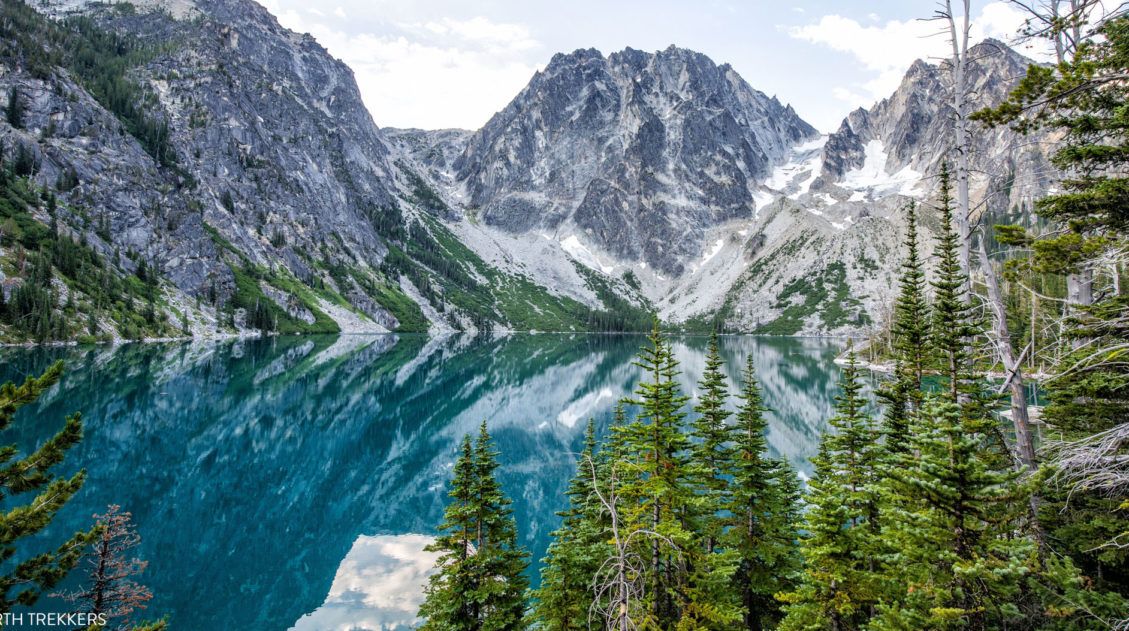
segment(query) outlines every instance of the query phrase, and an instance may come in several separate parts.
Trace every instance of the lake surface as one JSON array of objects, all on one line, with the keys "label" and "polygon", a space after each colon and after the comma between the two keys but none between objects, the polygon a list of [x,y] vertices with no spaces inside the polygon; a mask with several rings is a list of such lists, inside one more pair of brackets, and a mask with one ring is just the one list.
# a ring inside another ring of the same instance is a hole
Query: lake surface
[{"label": "lake surface", "polygon": [[[142,580],[155,594],[142,618],[168,615],[174,629],[396,629],[410,626],[434,555],[422,551],[440,520],[457,442],[486,419],[501,452],[499,475],[513,503],[522,541],[538,561],[549,543],[588,417],[605,431],[615,402],[633,391],[641,376],[632,362],[644,336],[522,334],[504,337],[342,336],[80,348],[3,349],[0,353],[0,382],[36,374],[57,359],[67,360],[66,377],[34,406],[24,409],[0,440],[28,450],[58,430],[66,413],[81,410],[87,437],[67,458],[66,469],[86,468],[87,485],[53,522],[43,541],[57,543],[112,503],[131,513],[143,540],[137,554],[150,562]],[[725,336],[721,347],[734,390],[746,356],[753,356],[771,413],[769,448],[806,474],[833,405],[839,369],[831,362],[842,346],[835,340]],[[688,395],[703,371],[707,338],[693,337],[674,340]],[[49,597],[35,611],[66,610],[65,603]]]}]

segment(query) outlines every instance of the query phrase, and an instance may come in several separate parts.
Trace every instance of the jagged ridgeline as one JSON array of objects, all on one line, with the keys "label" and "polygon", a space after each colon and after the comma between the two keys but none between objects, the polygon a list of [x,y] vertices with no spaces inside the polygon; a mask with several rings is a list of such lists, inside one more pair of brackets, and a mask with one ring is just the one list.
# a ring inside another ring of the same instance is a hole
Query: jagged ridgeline
[{"label": "jagged ridgeline", "polygon": [[[751,87],[732,67],[676,46],[653,54],[630,49],[606,55],[592,49],[559,55],[479,131],[379,129],[364,106],[351,72],[309,36],[292,33],[252,0],[154,0],[108,3],[74,0],[3,1],[0,94],[6,199],[0,256],[6,302],[22,287],[18,317],[2,321],[6,341],[143,337],[265,331],[284,333],[458,330],[644,330],[654,317],[687,330],[713,329],[778,334],[859,332],[881,323],[899,261],[900,208],[908,198],[928,196],[945,138],[947,73],[933,65],[917,63],[893,97],[850,116],[837,133],[822,137],[788,105]],[[994,192],[991,212],[1021,219],[1049,181],[1042,145],[1000,130],[978,136],[979,172],[1003,174],[975,185]],[[976,57],[973,82],[985,102],[1006,93],[1028,60],[992,41]],[[80,267],[63,260],[69,243],[83,253]],[[922,208],[924,233],[937,223],[930,209]]]},{"label": "jagged ridgeline", "polygon": [[649,304],[621,282],[593,274],[576,295],[550,290],[519,270],[498,268],[462,244],[443,222],[453,212],[414,167],[394,158],[362,104],[350,71],[309,38],[286,31],[257,3],[233,0],[191,3],[2,3],[0,98],[6,99],[0,138],[4,148],[3,215],[0,261],[6,304],[2,335],[8,341],[169,336],[255,329],[285,333],[449,329],[616,330],[645,328],[651,320]]}]

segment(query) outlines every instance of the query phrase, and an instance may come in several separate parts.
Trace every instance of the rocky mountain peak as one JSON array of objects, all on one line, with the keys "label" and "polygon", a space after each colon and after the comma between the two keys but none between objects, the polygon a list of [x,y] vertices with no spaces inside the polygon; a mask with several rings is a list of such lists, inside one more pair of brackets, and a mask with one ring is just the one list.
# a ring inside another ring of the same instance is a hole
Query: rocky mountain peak
[{"label": "rocky mountain peak", "polygon": [[563,239],[574,237],[621,260],[642,262],[670,274],[681,274],[685,260],[701,253],[703,230],[720,222],[753,214],[755,189],[793,145],[816,136],[816,131],[790,108],[750,87],[730,66],[716,64],[704,54],[673,46],[651,53],[629,48],[604,56],[592,49],[554,56],[546,70],[534,77],[512,102],[472,136],[464,153],[453,163],[457,180],[465,184],[470,210],[490,225],[515,233],[537,231]]}]

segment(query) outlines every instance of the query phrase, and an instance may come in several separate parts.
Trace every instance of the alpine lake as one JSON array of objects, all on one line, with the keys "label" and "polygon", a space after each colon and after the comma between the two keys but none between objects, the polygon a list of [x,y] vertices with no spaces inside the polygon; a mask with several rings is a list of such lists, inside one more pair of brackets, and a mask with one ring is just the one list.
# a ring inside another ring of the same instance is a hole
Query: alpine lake
[{"label": "alpine lake", "polygon": [[[503,336],[439,337],[404,335],[300,337],[89,347],[6,348],[0,351],[0,383],[37,374],[59,359],[66,361],[65,377],[36,403],[21,410],[0,441],[28,452],[61,428],[66,415],[81,410],[86,436],[59,468],[63,474],[85,469],[87,484],[35,541],[23,543],[19,557],[52,548],[113,504],[130,513],[142,540],[135,554],[149,563],[140,580],[155,596],[134,620],[168,617],[173,629],[406,629],[412,626],[435,555],[424,550],[441,519],[457,443],[486,420],[500,452],[500,480],[512,501],[521,540],[531,554],[530,580],[536,585],[539,563],[557,526],[588,418],[605,435],[617,400],[630,395],[643,376],[632,361],[647,339],[641,335],[515,334]],[[724,336],[720,345],[733,393],[747,357],[752,356],[770,413],[768,440],[773,455],[787,459],[804,478],[834,405],[843,339]],[[704,336],[673,338],[690,416],[709,341]],[[46,596],[29,611],[67,611],[69,602]],[[62,589],[79,584],[76,570]]]}]

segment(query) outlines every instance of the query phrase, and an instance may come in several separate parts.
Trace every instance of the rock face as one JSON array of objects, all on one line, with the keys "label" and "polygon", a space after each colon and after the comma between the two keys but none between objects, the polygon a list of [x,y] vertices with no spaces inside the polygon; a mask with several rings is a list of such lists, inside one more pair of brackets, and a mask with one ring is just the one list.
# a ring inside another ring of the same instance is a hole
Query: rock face
[{"label": "rock face", "polygon": [[[3,68],[0,90],[18,89],[28,107],[23,131],[0,124],[0,134],[33,146],[40,164],[35,183],[52,188],[65,177],[73,182],[60,194],[71,225],[102,253],[129,272],[142,260],[171,282],[170,291],[192,297],[209,296],[218,306],[237,292],[234,270],[255,267],[280,270],[312,286],[326,286],[348,298],[359,290],[347,277],[332,278],[323,271],[340,265],[369,270],[379,265],[388,247],[372,218],[400,203],[398,175],[377,129],[363,104],[350,70],[311,38],[285,30],[262,6],[249,0],[157,0],[119,5],[92,2],[47,0],[34,6],[61,20],[81,14],[103,31],[120,33],[150,52],[128,75],[145,96],[139,106],[153,120],[167,123],[166,160],[157,160],[113,112],[64,66],[44,76],[17,63]],[[276,286],[263,293],[303,322],[312,323],[311,304],[296,310],[293,295]],[[363,295],[356,306],[380,321],[396,322]],[[94,221],[80,219],[93,213]]]},{"label": "rock face", "polygon": [[[861,171],[896,175],[910,173],[935,175],[944,160],[952,160],[953,91],[949,63],[932,65],[919,60],[912,65],[894,94],[867,110],[859,109],[848,116],[837,131],[830,135],[823,151],[820,176],[812,187],[817,190],[845,183],[849,187]],[[1021,203],[1049,186],[1053,172],[1046,161],[1047,147],[1041,138],[1021,138],[1006,128],[985,129],[973,123],[972,145],[969,157],[974,173],[972,187],[982,195],[990,188],[1001,190],[1005,180],[1020,179],[1007,185],[1008,199],[994,199],[991,204],[1007,206]],[[989,39],[971,48],[969,52],[970,63],[966,77],[969,112],[1001,102],[1032,62],[1001,42]]]},{"label": "rock face", "polygon": [[[787,197],[764,214],[760,230],[768,236],[768,245],[750,263],[749,271],[737,281],[722,307],[727,325],[741,329],[810,333],[843,332],[865,328],[884,319],[894,294],[897,267],[903,258],[899,245],[905,230],[903,208],[911,199],[919,202],[925,252],[931,251],[937,220],[932,203],[942,162],[953,159],[953,91],[949,66],[916,61],[894,94],[871,108],[853,111],[817,151],[800,152],[767,183]],[[973,201],[992,217],[1026,217],[1034,199],[1044,194],[1053,183],[1054,171],[1047,158],[1051,150],[1048,137],[1020,137],[1006,128],[984,129],[973,123],[970,190]],[[1001,102],[1032,62],[996,40],[988,40],[971,48],[968,76],[969,112]]]},{"label": "rock face", "polygon": [[[62,228],[87,241],[126,274],[143,262],[165,279],[171,317],[192,326],[220,326],[224,304],[248,309],[267,299],[298,326],[331,323],[356,330],[393,329],[408,321],[422,328],[574,328],[599,320],[596,311],[653,308],[668,322],[719,320],[731,330],[794,334],[859,332],[882,319],[900,259],[901,209],[911,198],[928,202],[951,144],[951,87],[946,66],[915,62],[892,97],[850,114],[835,133],[822,137],[789,106],[752,88],[731,67],[675,46],[654,54],[628,49],[606,56],[592,49],[559,55],[479,131],[378,129],[365,108],[350,70],[308,36],[291,33],[252,0],[146,0],[127,5],[78,0],[39,0],[33,5],[58,19],[81,13],[106,30],[129,36],[153,52],[128,70],[147,95],[137,107],[169,126],[165,147],[173,160],[160,160],[66,67],[38,73],[17,62],[0,67],[0,95],[16,88],[27,107],[19,129],[0,120],[0,142],[29,146],[39,165],[32,180],[60,193]],[[1005,128],[974,133],[972,193],[993,216],[1022,215],[1052,183],[1046,139],[1020,139]],[[991,39],[971,50],[970,110],[999,101],[1022,75],[1030,61]],[[928,243],[931,211],[923,210]]]},{"label": "rock face", "polygon": [[676,276],[685,270],[685,258],[700,254],[703,230],[719,223],[751,214],[756,183],[764,179],[796,143],[811,139],[817,133],[789,107],[751,88],[729,65],[718,66],[702,54],[674,47],[652,54],[629,49],[606,56],[592,49],[556,55],[544,71],[537,73],[525,89],[470,139],[465,151],[452,165],[457,180],[466,184],[467,207],[487,224],[511,232],[576,230],[589,242],[620,259],[640,261]]},{"label": "rock face", "polygon": [[244,0],[195,0],[193,20],[172,20],[160,12],[104,16],[106,26],[139,37],[146,42],[175,42],[169,54],[159,56],[140,71],[159,98],[159,106],[171,126],[171,142],[183,167],[197,182],[194,196],[200,203],[205,220],[252,260],[262,263],[282,258],[301,279],[311,274],[303,258],[324,249],[329,262],[378,262],[386,249],[367,216],[374,208],[396,204],[396,188],[388,153],[361,99],[350,70],[309,37],[286,31],[261,5]]}]

